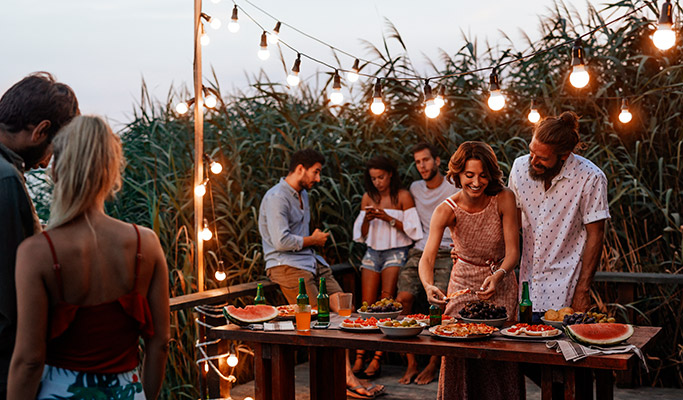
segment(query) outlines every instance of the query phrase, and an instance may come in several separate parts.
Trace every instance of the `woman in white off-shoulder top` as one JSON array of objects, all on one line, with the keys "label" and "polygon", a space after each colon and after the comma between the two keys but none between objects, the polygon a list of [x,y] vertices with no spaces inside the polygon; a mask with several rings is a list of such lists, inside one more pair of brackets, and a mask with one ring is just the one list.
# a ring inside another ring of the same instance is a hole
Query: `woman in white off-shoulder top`
[{"label": "woman in white off-shoulder top", "polygon": [[[400,188],[400,178],[395,165],[389,158],[377,156],[369,160],[366,165],[364,184],[366,192],[362,197],[361,210],[355,222],[353,231],[354,241],[367,244],[367,250],[363,258],[361,267],[362,281],[362,301],[373,304],[378,298],[378,292],[381,283],[381,298],[394,298],[396,294],[398,276],[401,268],[405,263],[408,250],[414,242],[422,238],[422,229],[412,196],[407,190]],[[379,371],[381,353],[377,353],[365,370],[366,377],[375,377]],[[359,372],[363,367],[363,353],[359,351],[354,366],[354,372]]]}]

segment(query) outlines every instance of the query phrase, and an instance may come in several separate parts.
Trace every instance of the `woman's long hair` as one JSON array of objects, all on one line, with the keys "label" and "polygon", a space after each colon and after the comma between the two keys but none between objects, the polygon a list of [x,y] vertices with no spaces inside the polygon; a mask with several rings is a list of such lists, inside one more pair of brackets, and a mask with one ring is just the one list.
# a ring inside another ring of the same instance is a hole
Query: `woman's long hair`
[{"label": "woman's long hair", "polygon": [[495,153],[489,145],[480,141],[468,141],[461,144],[450,159],[448,172],[446,176],[447,180],[452,183],[458,188],[462,187],[459,176],[464,170],[467,161],[471,159],[475,159],[482,162],[484,170],[489,178],[489,182],[484,192],[487,196],[494,196],[503,190],[502,172],[499,167]]},{"label": "woman's long hair", "polygon": [[400,178],[395,164],[389,158],[382,156],[377,156],[370,159],[366,164],[366,168],[364,174],[364,188],[372,200],[378,204],[381,200],[381,196],[379,192],[372,182],[372,179],[369,172],[370,169],[378,169],[392,174],[391,175],[389,188],[392,205],[398,205],[398,195],[400,188]]},{"label": "woman's long hair", "polygon": [[55,184],[48,228],[51,229],[66,224],[82,215],[98,201],[106,199],[120,190],[122,183],[121,173],[124,166],[121,142],[104,120],[96,116],[77,116],[54,138],[53,180]]}]

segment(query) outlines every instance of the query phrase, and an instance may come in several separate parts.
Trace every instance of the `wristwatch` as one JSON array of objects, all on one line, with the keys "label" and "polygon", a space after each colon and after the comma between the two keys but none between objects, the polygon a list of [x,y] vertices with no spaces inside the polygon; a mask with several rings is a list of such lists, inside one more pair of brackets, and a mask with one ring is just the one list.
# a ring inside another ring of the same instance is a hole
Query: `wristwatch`
[{"label": "wristwatch", "polygon": [[396,220],[392,218],[389,222],[389,223],[391,227],[395,227],[396,223]]}]

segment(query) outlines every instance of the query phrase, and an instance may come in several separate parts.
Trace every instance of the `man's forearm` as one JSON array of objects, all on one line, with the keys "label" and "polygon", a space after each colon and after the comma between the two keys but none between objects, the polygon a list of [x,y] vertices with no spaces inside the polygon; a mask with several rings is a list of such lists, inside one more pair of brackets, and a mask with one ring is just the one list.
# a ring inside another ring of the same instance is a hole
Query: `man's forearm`
[{"label": "man's forearm", "polygon": [[592,284],[594,275],[596,271],[600,261],[604,240],[604,222],[600,221],[588,229],[588,234],[584,251],[582,258],[582,267],[580,272],[576,290],[587,294]]}]

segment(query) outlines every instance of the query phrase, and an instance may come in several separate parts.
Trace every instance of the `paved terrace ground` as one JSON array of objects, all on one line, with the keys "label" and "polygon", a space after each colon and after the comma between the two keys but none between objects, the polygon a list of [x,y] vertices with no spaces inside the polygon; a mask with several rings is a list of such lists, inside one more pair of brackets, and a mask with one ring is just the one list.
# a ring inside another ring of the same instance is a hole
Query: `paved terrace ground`
[{"label": "paved terrace ground", "polygon": [[[419,386],[415,384],[407,385],[402,385],[397,382],[404,371],[404,367],[384,364],[382,371],[382,376],[372,382],[386,386],[386,395],[377,398],[381,400],[394,400],[417,399],[425,400],[436,399],[437,389],[436,381],[426,385]],[[615,388],[614,400],[683,400],[683,389],[675,389],[642,387],[634,389],[625,389]],[[309,366],[307,362],[298,365],[295,371],[296,379],[296,400],[309,400]],[[230,395],[236,400],[249,396],[254,396],[254,383],[252,381],[233,388]],[[540,388],[527,379],[527,400],[541,400]]]}]

